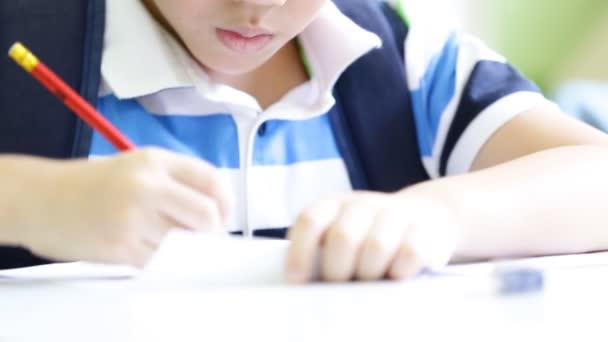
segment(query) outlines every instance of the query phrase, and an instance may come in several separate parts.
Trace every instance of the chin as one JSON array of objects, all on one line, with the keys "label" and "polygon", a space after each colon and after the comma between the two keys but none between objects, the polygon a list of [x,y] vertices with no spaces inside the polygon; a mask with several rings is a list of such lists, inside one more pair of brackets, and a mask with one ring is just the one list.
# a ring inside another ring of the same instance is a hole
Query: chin
[{"label": "chin", "polygon": [[213,72],[228,75],[235,76],[249,73],[261,66],[265,61],[258,63],[251,63],[251,60],[245,61],[241,61],[237,59],[233,59],[231,60],[227,60],[220,63],[213,63],[205,64],[206,68],[212,70]]},{"label": "chin", "polygon": [[274,51],[267,51],[263,53],[252,55],[245,55],[237,56],[230,54],[220,54],[213,56],[205,56],[209,58],[197,58],[206,69],[216,73],[227,75],[236,76],[249,73],[262,66],[272,58]]}]

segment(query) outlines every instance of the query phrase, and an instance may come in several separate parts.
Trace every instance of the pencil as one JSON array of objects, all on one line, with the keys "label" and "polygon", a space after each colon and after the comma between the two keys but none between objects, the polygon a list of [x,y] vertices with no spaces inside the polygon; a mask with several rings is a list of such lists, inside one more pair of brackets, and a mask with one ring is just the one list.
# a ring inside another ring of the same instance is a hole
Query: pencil
[{"label": "pencil", "polygon": [[9,55],[12,59],[41,83],[84,121],[103,136],[115,147],[120,151],[125,151],[134,149],[135,145],[75,91],[43,63],[30,51],[20,43],[16,43],[9,49]]}]

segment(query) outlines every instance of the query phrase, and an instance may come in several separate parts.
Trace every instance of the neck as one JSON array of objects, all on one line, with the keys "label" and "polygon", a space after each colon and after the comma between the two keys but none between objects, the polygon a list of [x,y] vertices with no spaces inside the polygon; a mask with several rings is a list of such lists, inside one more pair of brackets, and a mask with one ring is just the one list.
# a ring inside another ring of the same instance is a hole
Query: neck
[{"label": "neck", "polygon": [[214,81],[228,85],[245,92],[255,97],[263,108],[266,108],[279,100],[291,90],[309,80],[309,76],[305,67],[301,59],[300,50],[297,41],[294,39],[288,43],[282,48],[269,60],[265,64],[246,74],[232,75],[228,75],[215,72],[211,70],[206,71]]}]

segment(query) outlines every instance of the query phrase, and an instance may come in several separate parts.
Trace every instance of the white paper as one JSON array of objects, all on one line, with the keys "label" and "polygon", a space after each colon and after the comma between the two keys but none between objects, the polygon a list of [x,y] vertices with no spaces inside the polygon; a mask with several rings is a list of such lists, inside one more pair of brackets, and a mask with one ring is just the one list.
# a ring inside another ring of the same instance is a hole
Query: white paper
[{"label": "white paper", "polygon": [[124,279],[131,278],[137,274],[137,270],[131,267],[118,265],[107,265],[82,262],[74,262],[72,263],[60,263],[24,268],[5,270],[0,270],[0,282],[15,281],[15,280],[26,281],[67,280],[101,280]]},{"label": "white paper", "polygon": [[[106,280],[135,278],[139,283],[180,285],[187,286],[220,286],[284,284],[285,263],[289,242],[284,240],[250,239],[220,235],[192,233],[183,231],[175,231],[168,235],[158,251],[144,270],[137,270],[131,267],[94,264],[83,262],[55,264],[19,269],[0,271],[0,282],[15,281],[68,280]],[[532,267],[543,270],[575,269],[586,268],[608,267],[608,252],[585,254],[528,258],[449,266],[431,276],[453,276],[488,277],[499,267]]]},{"label": "white paper", "polygon": [[289,242],[285,240],[255,239],[248,239],[240,237],[230,237],[221,235],[199,234],[184,232],[176,232],[169,235],[157,253],[143,272],[139,275],[139,279],[145,280],[168,281],[186,281],[194,284],[207,285],[275,284],[284,282],[284,268]]},{"label": "white paper", "polygon": [[608,267],[608,252],[598,252],[594,253],[537,257],[513,259],[504,259],[487,262],[453,265],[447,267],[438,273],[440,275],[451,275],[472,276],[487,275],[492,274],[497,268],[532,268],[549,271],[557,270],[589,268]]},{"label": "white paper", "polygon": [[169,234],[144,270],[137,270],[131,267],[119,265],[105,265],[82,262],[50,264],[41,266],[0,271],[0,281],[5,282],[9,281],[80,280],[105,280],[134,278],[143,282],[167,282],[206,286],[283,283],[284,265],[289,242],[282,240],[248,239],[223,235],[193,233],[180,231],[176,231]]}]

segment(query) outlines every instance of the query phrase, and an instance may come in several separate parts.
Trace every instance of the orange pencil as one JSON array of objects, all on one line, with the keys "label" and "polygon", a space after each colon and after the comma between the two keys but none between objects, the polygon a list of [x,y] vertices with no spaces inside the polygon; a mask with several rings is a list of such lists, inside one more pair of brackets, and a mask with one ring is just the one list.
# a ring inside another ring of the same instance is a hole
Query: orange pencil
[{"label": "orange pencil", "polygon": [[134,149],[135,145],[114,126],[98,112],[85,100],[45,65],[30,51],[20,43],[15,43],[9,51],[9,56],[41,83],[52,93],[56,95],[59,99],[85,122],[96,130],[102,135],[120,151],[124,151]]}]

